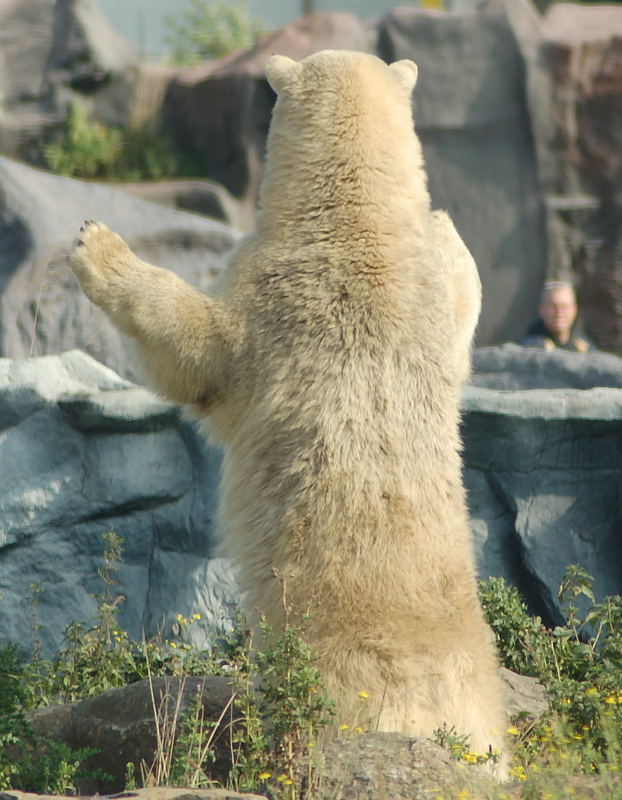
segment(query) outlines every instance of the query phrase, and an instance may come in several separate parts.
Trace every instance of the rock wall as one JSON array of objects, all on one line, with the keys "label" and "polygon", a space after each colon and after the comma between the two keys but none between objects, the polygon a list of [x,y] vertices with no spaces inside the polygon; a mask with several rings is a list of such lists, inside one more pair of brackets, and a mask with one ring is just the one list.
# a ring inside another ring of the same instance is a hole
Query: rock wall
[{"label": "rock wall", "polygon": [[123,235],[138,255],[153,263],[173,270],[198,288],[206,288],[219,273],[239,235],[223,224],[197,215],[187,214],[148,203],[108,186],[55,176],[0,157],[0,235],[3,245],[0,251],[0,355],[23,357],[51,354],[78,347],[130,379],[137,377],[127,342],[101,311],[92,305],[80,290],[68,264],[68,255],[72,241],[85,219],[99,219]]},{"label": "rock wall", "polygon": [[60,355],[13,361],[0,358],[0,605],[0,641],[13,640],[28,649],[32,641],[31,621],[33,586],[40,588],[35,605],[43,651],[49,653],[60,645],[65,627],[72,620],[92,621],[98,603],[94,596],[104,588],[96,570],[103,564],[104,535],[112,530],[124,538],[125,552],[114,593],[125,598],[120,607],[120,622],[138,639],[158,633],[175,639],[175,614],[202,614],[192,633],[200,643],[212,636],[230,619],[236,596],[231,569],[213,553],[216,543],[213,522],[219,454],[198,440],[194,427],[180,419],[177,409],[161,401],[77,350]]},{"label": "rock wall", "polygon": [[[414,95],[414,118],[422,138],[434,205],[449,209],[477,261],[484,284],[483,312],[478,332],[479,346],[518,339],[534,315],[543,278],[569,275],[577,281],[587,331],[602,348],[622,354],[622,285],[619,237],[621,215],[619,145],[622,117],[620,55],[622,9],[618,6],[553,3],[543,17],[530,0],[486,0],[472,11],[456,14],[400,6],[381,19],[364,22],[350,14],[318,12],[264,37],[253,49],[187,69],[140,64],[130,46],[102,22],[95,0],[58,0],[53,9],[49,0],[37,0],[37,25],[28,25],[30,5],[8,2],[0,7],[0,23],[22,36],[23,48],[0,36],[0,61],[21,63],[23,71],[6,69],[0,147],[7,155],[33,156],[63,118],[68,100],[79,99],[95,117],[108,123],[126,124],[131,120],[163,127],[185,152],[202,161],[205,177],[220,184],[237,199],[238,209],[227,218],[248,230],[262,172],[265,142],[274,96],[263,76],[265,61],[275,51],[298,59],[324,47],[373,51],[385,59],[412,58],[420,65],[420,83]],[[154,198],[171,194],[154,191]]]},{"label": "rock wall", "polygon": [[[80,352],[72,351],[59,355],[20,360],[0,359],[0,594],[3,612],[0,616],[0,642],[14,640],[28,650],[32,640],[30,599],[33,585],[40,586],[36,609],[44,652],[50,653],[61,643],[64,627],[73,620],[92,620],[97,600],[92,596],[103,589],[96,570],[102,565],[103,535],[112,530],[125,538],[125,557],[119,574],[120,622],[134,638],[159,632],[171,639],[179,635],[175,615],[200,613],[202,620],[185,631],[196,644],[206,644],[231,621],[238,595],[231,567],[217,555],[214,523],[220,456],[179,416],[178,411]],[[622,463],[622,389],[502,391],[472,385],[464,390],[464,468],[480,577],[499,574],[519,587],[533,610],[551,624],[561,619],[556,592],[566,565],[577,562],[594,575],[596,596],[621,592],[622,554],[618,545],[622,521]],[[574,371],[588,371],[589,355],[565,354],[578,360]]]}]

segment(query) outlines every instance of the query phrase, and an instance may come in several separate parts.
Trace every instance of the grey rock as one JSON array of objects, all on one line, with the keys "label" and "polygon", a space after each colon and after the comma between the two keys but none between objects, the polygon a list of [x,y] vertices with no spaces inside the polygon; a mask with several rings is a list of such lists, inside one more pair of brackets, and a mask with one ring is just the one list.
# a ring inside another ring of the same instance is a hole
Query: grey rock
[{"label": "grey rock", "polygon": [[545,271],[545,216],[538,183],[535,153],[525,95],[523,60],[512,25],[501,2],[481,2],[473,11],[457,14],[440,14],[411,6],[396,7],[379,23],[378,54],[387,61],[410,57],[419,65],[419,79],[413,95],[415,125],[422,142],[433,206],[448,210],[457,228],[475,258],[483,284],[483,307],[476,339],[481,346],[519,337],[538,302],[538,295]]},{"label": "grey rock", "polygon": [[221,724],[214,734],[215,761],[213,765],[213,779],[225,782],[231,762],[229,733],[233,714],[232,703],[233,691],[230,683],[225,677],[211,676],[184,677],[156,677],[131,684],[75,703],[49,706],[30,713],[28,720],[34,732],[41,737],[66,744],[74,750],[85,747],[94,748],[97,752],[85,762],[85,772],[102,771],[111,777],[80,779],[80,794],[124,791],[126,764],[133,763],[137,777],[141,775],[141,767],[151,768],[155,763],[159,735],[166,736],[165,725],[180,724],[193,700],[200,696],[205,721],[217,722],[222,715]]},{"label": "grey rock", "polygon": [[600,352],[578,353],[560,350],[550,351],[526,348],[513,344],[506,344],[501,346],[475,349],[473,353],[473,365],[470,381],[472,385],[493,389],[514,390],[570,388],[583,390],[599,387],[622,388],[622,359],[614,355]]},{"label": "grey rock", "polygon": [[[161,719],[172,719],[177,705],[179,718],[183,717],[193,696],[200,694],[205,721],[221,722],[214,736],[215,761],[212,778],[225,782],[231,762],[230,739],[232,687],[225,677],[208,676],[187,678],[155,678],[151,681],[142,681],[74,703],[47,707],[30,713],[29,721],[38,735],[68,744],[71,748],[92,747],[99,751],[87,761],[87,768],[107,771],[112,779],[83,780],[80,787],[82,793],[121,791],[124,787],[125,763],[134,763],[137,775],[141,764],[152,765],[157,744],[156,709]],[[468,789],[481,799],[490,795],[496,784],[483,771],[455,763],[448,752],[429,740],[409,737],[396,733],[368,733],[357,735],[346,733],[323,747],[317,770],[314,797],[332,800],[337,797],[355,798],[384,797],[422,800],[443,791]],[[513,712],[527,712],[536,716],[547,706],[537,681],[503,670],[508,690],[508,700]]]},{"label": "grey rock", "polygon": [[517,674],[506,668],[502,668],[501,672],[505,688],[505,700],[507,712],[510,717],[519,715],[537,718],[546,712],[549,707],[546,691],[542,683],[536,678]]},{"label": "grey rock", "polygon": [[53,123],[53,118],[41,110],[42,77],[52,40],[53,0],[1,0],[0,9],[0,153],[26,157],[30,155],[35,158],[44,130]]},{"label": "grey rock", "polygon": [[214,554],[216,539],[213,525],[220,454],[200,441],[193,425],[180,419],[177,409],[125,380],[78,350],[59,355],[20,361],[0,359],[0,594],[5,612],[0,617],[0,640],[18,642],[25,651],[32,647],[31,585],[39,586],[35,612],[41,624],[39,635],[44,653],[51,654],[61,645],[65,626],[73,620],[93,621],[97,604],[94,596],[103,589],[96,570],[101,566],[105,534],[112,530],[124,538],[125,550],[115,592],[124,597],[118,621],[136,639],[161,633],[167,638],[176,639],[175,615],[200,613],[203,618],[188,631],[192,641],[204,645],[229,624],[238,595],[230,566]]},{"label": "grey rock", "polygon": [[481,770],[458,764],[452,758],[450,753],[428,739],[411,738],[401,734],[375,732],[353,737],[345,738],[327,745],[322,755],[322,778],[319,795],[324,800],[332,800],[336,797],[346,797],[350,800],[368,800],[372,798],[389,797],[393,800],[427,800],[438,792],[451,792],[468,791],[481,800],[492,797],[497,783]]},{"label": "grey rock", "polygon": [[622,483],[622,390],[612,388],[539,390],[503,392],[468,385],[463,392],[464,477],[469,495],[470,515],[480,577],[500,576],[519,587],[532,609],[549,624],[562,622],[562,613],[556,593],[569,564],[580,564],[594,577],[596,597],[621,593],[622,557],[618,544],[622,519],[621,487]]},{"label": "grey rock", "polygon": [[238,231],[246,233],[254,227],[255,205],[247,202],[238,201],[222,186],[212,181],[194,180],[171,180],[154,182],[137,182],[120,185],[117,187],[134,196],[150,202],[181,210],[204,215],[221,221]]},{"label": "grey rock", "polygon": [[136,360],[131,357],[127,342],[102,312],[91,304],[79,289],[67,263],[72,241],[85,219],[101,220],[123,236],[138,255],[150,262],[172,270],[200,289],[206,289],[223,266],[239,234],[219,222],[148,203],[107,186],[55,176],[0,157],[0,233],[3,243],[0,259],[0,356],[18,358],[56,353],[78,347],[128,378],[137,380]]},{"label": "grey rock", "polygon": [[322,11],[311,14],[261,39],[252,50],[234,53],[218,61],[210,61],[181,71],[168,87],[161,110],[162,123],[179,146],[190,150],[202,158],[208,178],[221,184],[235,197],[253,207],[257,200],[259,183],[262,173],[266,139],[275,94],[266,82],[264,72],[265,63],[272,54],[277,53],[299,60],[318,50],[336,48],[357,50],[369,48],[371,35],[367,28],[352,14]]},{"label": "grey rock", "polygon": [[127,125],[133,106],[138,66],[138,57],[131,44],[110,26],[94,0],[57,0],[55,5],[52,42],[43,76],[42,93],[45,107],[63,119],[68,103],[77,99],[86,104],[98,119],[108,124]]}]

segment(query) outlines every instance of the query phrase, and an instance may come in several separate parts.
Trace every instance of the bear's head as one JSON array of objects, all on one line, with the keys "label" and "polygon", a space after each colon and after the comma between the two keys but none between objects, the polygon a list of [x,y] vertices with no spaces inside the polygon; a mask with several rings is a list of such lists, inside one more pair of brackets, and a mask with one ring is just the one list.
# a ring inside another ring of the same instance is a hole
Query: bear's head
[{"label": "bear's head", "polygon": [[377,81],[382,82],[381,74],[390,77],[410,95],[415,86],[418,74],[418,69],[415,63],[407,59],[396,61],[388,66],[375,56],[353,51],[341,51],[327,50],[313,54],[299,63],[288,57],[280,55],[271,56],[266,65],[266,76],[271,86],[278,95],[290,94],[295,95],[297,91],[304,90],[305,84],[317,89],[319,85],[329,83],[334,87],[341,83],[344,88],[351,83],[353,75],[358,74],[359,78],[365,73],[371,76],[375,72]]},{"label": "bear's head", "polygon": [[322,210],[334,214],[331,208],[351,209],[367,197],[372,204],[393,192],[397,184],[411,192],[405,184],[416,180],[419,188],[414,190],[420,198],[427,197],[420,145],[414,131],[410,96],[417,79],[417,66],[410,60],[401,60],[389,65],[374,55],[352,51],[327,50],[312,54],[298,63],[283,55],[272,56],[266,64],[266,77],[278,96],[271,123],[260,206],[280,210],[283,217],[288,215],[288,205],[299,217]]}]

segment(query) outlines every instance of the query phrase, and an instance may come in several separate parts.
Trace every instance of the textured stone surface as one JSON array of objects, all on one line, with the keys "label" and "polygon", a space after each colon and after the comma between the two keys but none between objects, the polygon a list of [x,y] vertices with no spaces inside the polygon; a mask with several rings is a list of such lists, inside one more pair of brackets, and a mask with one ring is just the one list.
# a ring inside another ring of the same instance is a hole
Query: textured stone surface
[{"label": "textured stone surface", "polygon": [[221,223],[148,203],[107,186],[54,176],[0,157],[0,234],[3,244],[0,254],[0,356],[15,358],[49,354],[79,347],[127,377],[136,379],[135,363],[122,336],[101,311],[92,305],[80,290],[68,265],[68,254],[74,237],[85,219],[99,219],[123,235],[138,255],[155,264],[171,269],[197,287],[206,288],[221,269],[231,248],[240,235]]},{"label": "textured stone surface", "polygon": [[168,87],[162,110],[162,121],[179,145],[190,149],[204,160],[207,177],[222,184],[237,198],[243,198],[254,207],[257,198],[259,182],[262,172],[266,138],[275,95],[265,80],[264,67],[267,60],[275,52],[298,60],[318,50],[334,48],[358,50],[369,50],[370,34],[361,21],[351,14],[332,12],[316,12],[265,37],[251,50],[181,71]]},{"label": "textured stone surface", "polygon": [[[428,740],[408,737],[400,734],[371,732],[361,735],[344,734],[324,749],[316,778],[318,784],[313,796],[325,800],[345,797],[361,800],[371,798],[398,800],[426,800],[444,790],[471,790],[481,800],[485,800],[495,785],[483,771],[457,765],[446,750]],[[112,776],[112,780],[101,781],[83,780],[80,787],[82,794],[97,792],[123,791],[125,763],[133,762],[139,775],[141,760],[150,765],[157,745],[151,689],[147,680],[76,703],[45,708],[28,715],[31,723],[39,735],[69,744],[73,748],[89,746],[100,751],[86,763],[90,769],[101,768]],[[224,677],[189,678],[184,684],[177,678],[154,678],[153,691],[157,707],[172,714],[179,697],[179,713],[183,715],[193,694],[200,691],[206,720],[217,720],[231,698],[231,686]],[[225,715],[221,728],[215,737],[216,760],[212,774],[216,780],[225,781],[231,757],[227,727],[231,716]],[[518,693],[515,706],[523,708]]]},{"label": "textured stone surface", "polygon": [[522,347],[514,344],[507,344],[503,346],[474,349],[471,384],[492,389],[515,390],[571,388],[584,390],[599,387],[622,388],[622,359],[612,354],[593,352],[583,354],[560,350],[553,352]]},{"label": "textured stone surface", "polygon": [[[547,265],[549,276],[572,275],[577,283],[587,331],[603,349],[622,354],[622,254],[619,233],[622,218],[620,140],[622,133],[622,8],[618,5],[587,5],[576,3],[553,3],[542,20],[535,15],[528,26],[516,26],[527,68],[529,105],[536,142],[541,184],[547,208],[548,228],[548,252]],[[508,1],[507,6],[512,16],[514,3]]]},{"label": "textured stone surface", "polygon": [[43,651],[50,654],[60,645],[65,626],[73,620],[92,621],[96,606],[93,594],[104,589],[96,571],[102,565],[103,535],[112,530],[126,540],[117,589],[124,596],[119,621],[136,639],[159,632],[174,639],[174,616],[200,612],[203,620],[190,628],[194,642],[206,642],[231,617],[236,594],[230,569],[221,559],[213,558],[215,541],[212,522],[220,454],[199,442],[193,426],[180,420],[178,410],[126,381],[77,350],[56,356],[17,361],[0,360],[0,594],[4,611],[0,616],[0,641],[13,640],[28,650],[32,640],[29,601],[33,583],[40,588],[37,607]]},{"label": "textured stone surface", "polygon": [[468,492],[479,574],[502,576],[519,587],[530,604],[548,623],[562,620],[556,593],[567,565],[578,563],[594,576],[597,597],[620,593],[622,581],[622,553],[619,546],[622,511],[620,488],[622,483],[622,389],[599,388],[583,391],[566,389],[505,392],[470,386],[463,393],[464,474]]},{"label": "textured stone surface", "polygon": [[42,82],[42,98],[44,106],[62,119],[68,103],[77,100],[86,104],[96,117],[107,124],[126,125],[130,119],[138,71],[138,56],[131,44],[106,21],[95,0],[56,0],[51,44]]},{"label": "textured stone surface", "polygon": [[0,153],[27,155],[32,147],[37,147],[43,130],[51,123],[51,118],[41,110],[40,102],[42,76],[51,44],[54,0],[0,0]]},{"label": "textured stone surface", "polygon": [[483,286],[483,306],[476,340],[483,345],[518,337],[537,302],[545,267],[544,211],[538,191],[535,155],[525,97],[523,60],[502,3],[484,2],[474,11],[461,14],[441,14],[407,6],[396,8],[380,22],[378,54],[387,61],[410,57],[419,65],[419,79],[413,95],[415,124],[423,145],[433,206],[448,210],[477,263]]},{"label": "textured stone surface", "polygon": [[[100,695],[70,704],[47,706],[29,714],[29,720],[35,733],[44,738],[64,743],[75,750],[88,746],[98,752],[85,763],[85,773],[101,770],[111,777],[102,779],[84,778],[80,784],[80,793],[91,795],[97,792],[123,791],[125,785],[126,763],[133,763],[137,777],[141,775],[141,765],[151,766],[154,762],[158,741],[158,731],[156,725],[156,713],[161,722],[184,718],[190,704],[199,694],[205,721],[216,721],[230,704],[233,693],[230,683],[226,678],[215,676],[184,677],[155,677],[105,692]],[[230,745],[227,728],[233,716],[231,712],[224,714],[220,730],[214,736],[215,762],[213,766],[213,778],[225,782],[231,760]]]},{"label": "textured stone surface", "polygon": [[[125,538],[126,550],[117,591],[126,596],[119,620],[135,637],[159,631],[171,637],[176,613],[201,613],[203,622],[190,630],[194,642],[206,642],[234,612],[237,594],[228,563],[214,556],[215,537],[213,527],[219,464],[219,452],[208,448],[192,424],[184,423],[174,409],[77,351],[60,355],[21,361],[0,360],[0,593],[4,612],[0,617],[0,641],[14,640],[28,649],[31,641],[30,597],[32,583],[40,585],[38,613],[44,650],[49,653],[59,646],[65,625],[76,619],[91,620],[97,604],[92,594],[102,589],[96,570],[102,563],[103,535],[112,529]],[[621,516],[622,389],[500,391],[469,385],[464,392],[464,460],[479,576],[501,575],[520,588],[532,609],[550,623],[561,619],[555,594],[566,566],[578,562],[594,575],[597,596],[621,592],[622,558],[618,544]],[[547,376],[564,374],[564,362],[588,360],[589,355],[570,354],[539,368]],[[574,381],[578,373],[566,370]]]}]

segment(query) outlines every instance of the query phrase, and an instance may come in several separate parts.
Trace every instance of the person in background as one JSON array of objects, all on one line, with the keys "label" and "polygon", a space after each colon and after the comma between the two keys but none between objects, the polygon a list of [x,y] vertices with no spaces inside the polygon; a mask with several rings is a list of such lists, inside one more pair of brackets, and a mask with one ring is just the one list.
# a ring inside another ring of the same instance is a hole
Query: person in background
[{"label": "person in background", "polygon": [[538,311],[539,317],[528,329],[525,334],[518,342],[521,346],[548,350],[561,349],[579,352],[586,352],[598,349],[586,336],[576,334],[573,329],[577,315],[577,304],[574,289],[570,283],[561,281],[551,281],[544,284]]}]

